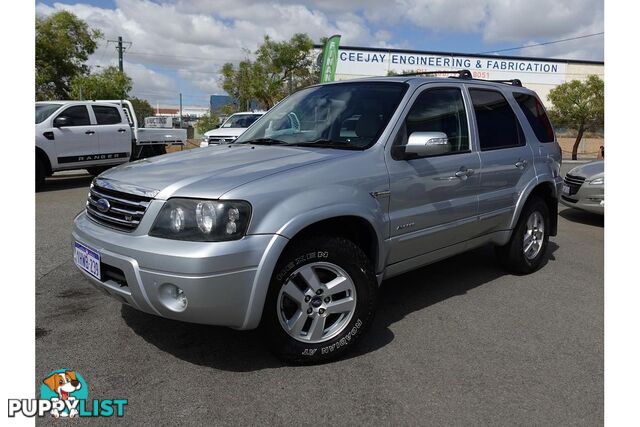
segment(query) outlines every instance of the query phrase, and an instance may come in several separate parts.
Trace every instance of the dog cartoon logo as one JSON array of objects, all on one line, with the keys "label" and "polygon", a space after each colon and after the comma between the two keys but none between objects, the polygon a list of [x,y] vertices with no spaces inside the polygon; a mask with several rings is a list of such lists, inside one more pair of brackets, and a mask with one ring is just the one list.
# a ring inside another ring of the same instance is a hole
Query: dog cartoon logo
[{"label": "dog cartoon logo", "polygon": [[73,418],[78,416],[78,404],[87,399],[88,393],[87,387],[81,375],[74,370],[62,369],[50,373],[43,381],[41,388],[41,398],[49,400],[53,402],[60,402],[65,405],[56,405],[64,409],[60,410],[55,407],[51,411],[51,415],[56,418],[63,417]]}]

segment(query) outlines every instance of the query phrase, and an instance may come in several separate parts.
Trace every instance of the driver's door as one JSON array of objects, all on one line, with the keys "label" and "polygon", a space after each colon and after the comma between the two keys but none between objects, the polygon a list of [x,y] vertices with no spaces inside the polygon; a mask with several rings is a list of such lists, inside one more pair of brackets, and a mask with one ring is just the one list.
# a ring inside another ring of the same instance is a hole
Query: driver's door
[{"label": "driver's door", "polygon": [[80,168],[87,164],[91,164],[93,157],[100,155],[99,138],[95,125],[92,122],[89,110],[87,105],[73,105],[64,109],[53,118],[53,124],[58,117],[66,117],[68,121],[66,125],[61,127],[53,127],[53,131],[57,154],[57,161],[59,166],[69,168],[76,166]]},{"label": "driver's door", "polygon": [[[479,174],[480,162],[478,154],[472,143],[467,104],[461,87],[427,84],[412,97],[412,104],[401,125],[388,156],[387,162],[390,175],[390,228],[391,242],[389,263],[395,263],[464,241],[474,237],[474,227],[477,223]],[[441,132],[447,135],[449,147],[447,153],[429,157],[413,158],[403,157],[403,147],[413,132]]]}]

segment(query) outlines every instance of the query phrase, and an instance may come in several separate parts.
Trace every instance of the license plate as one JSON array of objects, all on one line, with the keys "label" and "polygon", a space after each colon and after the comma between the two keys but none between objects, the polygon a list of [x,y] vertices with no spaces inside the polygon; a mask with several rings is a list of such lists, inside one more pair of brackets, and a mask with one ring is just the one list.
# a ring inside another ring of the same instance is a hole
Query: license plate
[{"label": "license plate", "polygon": [[566,185],[563,185],[562,188],[562,192],[568,194],[570,193],[570,187]]},{"label": "license plate", "polygon": [[75,242],[74,251],[74,261],[77,266],[99,280],[101,279],[100,264],[100,255],[95,251],[78,242]]}]

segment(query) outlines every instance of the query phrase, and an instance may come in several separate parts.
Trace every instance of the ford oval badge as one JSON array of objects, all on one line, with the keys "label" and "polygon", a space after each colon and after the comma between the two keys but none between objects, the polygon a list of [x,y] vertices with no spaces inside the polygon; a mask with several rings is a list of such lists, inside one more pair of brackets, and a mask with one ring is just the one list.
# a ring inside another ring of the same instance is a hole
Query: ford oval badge
[{"label": "ford oval badge", "polygon": [[101,198],[96,202],[97,208],[100,212],[106,213],[110,208],[111,207],[109,201],[103,198]]}]

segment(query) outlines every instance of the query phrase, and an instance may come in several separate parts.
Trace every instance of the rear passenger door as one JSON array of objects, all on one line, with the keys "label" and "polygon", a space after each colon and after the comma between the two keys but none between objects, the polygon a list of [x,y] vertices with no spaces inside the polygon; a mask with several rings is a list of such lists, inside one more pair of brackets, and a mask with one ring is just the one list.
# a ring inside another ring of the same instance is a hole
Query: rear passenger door
[{"label": "rear passenger door", "polygon": [[479,180],[479,215],[478,234],[485,234],[490,232],[508,229],[513,213],[521,192],[531,180],[535,178],[532,149],[527,142],[521,125],[514,111],[517,106],[511,104],[504,93],[497,89],[469,85],[468,90],[474,113],[474,120],[480,148],[481,166]]},{"label": "rear passenger door", "polygon": [[126,118],[121,115],[120,109],[115,106],[107,105],[91,105],[97,124],[96,128],[100,142],[100,159],[106,163],[113,163],[113,159],[122,159],[130,157],[131,141],[131,130]]}]

